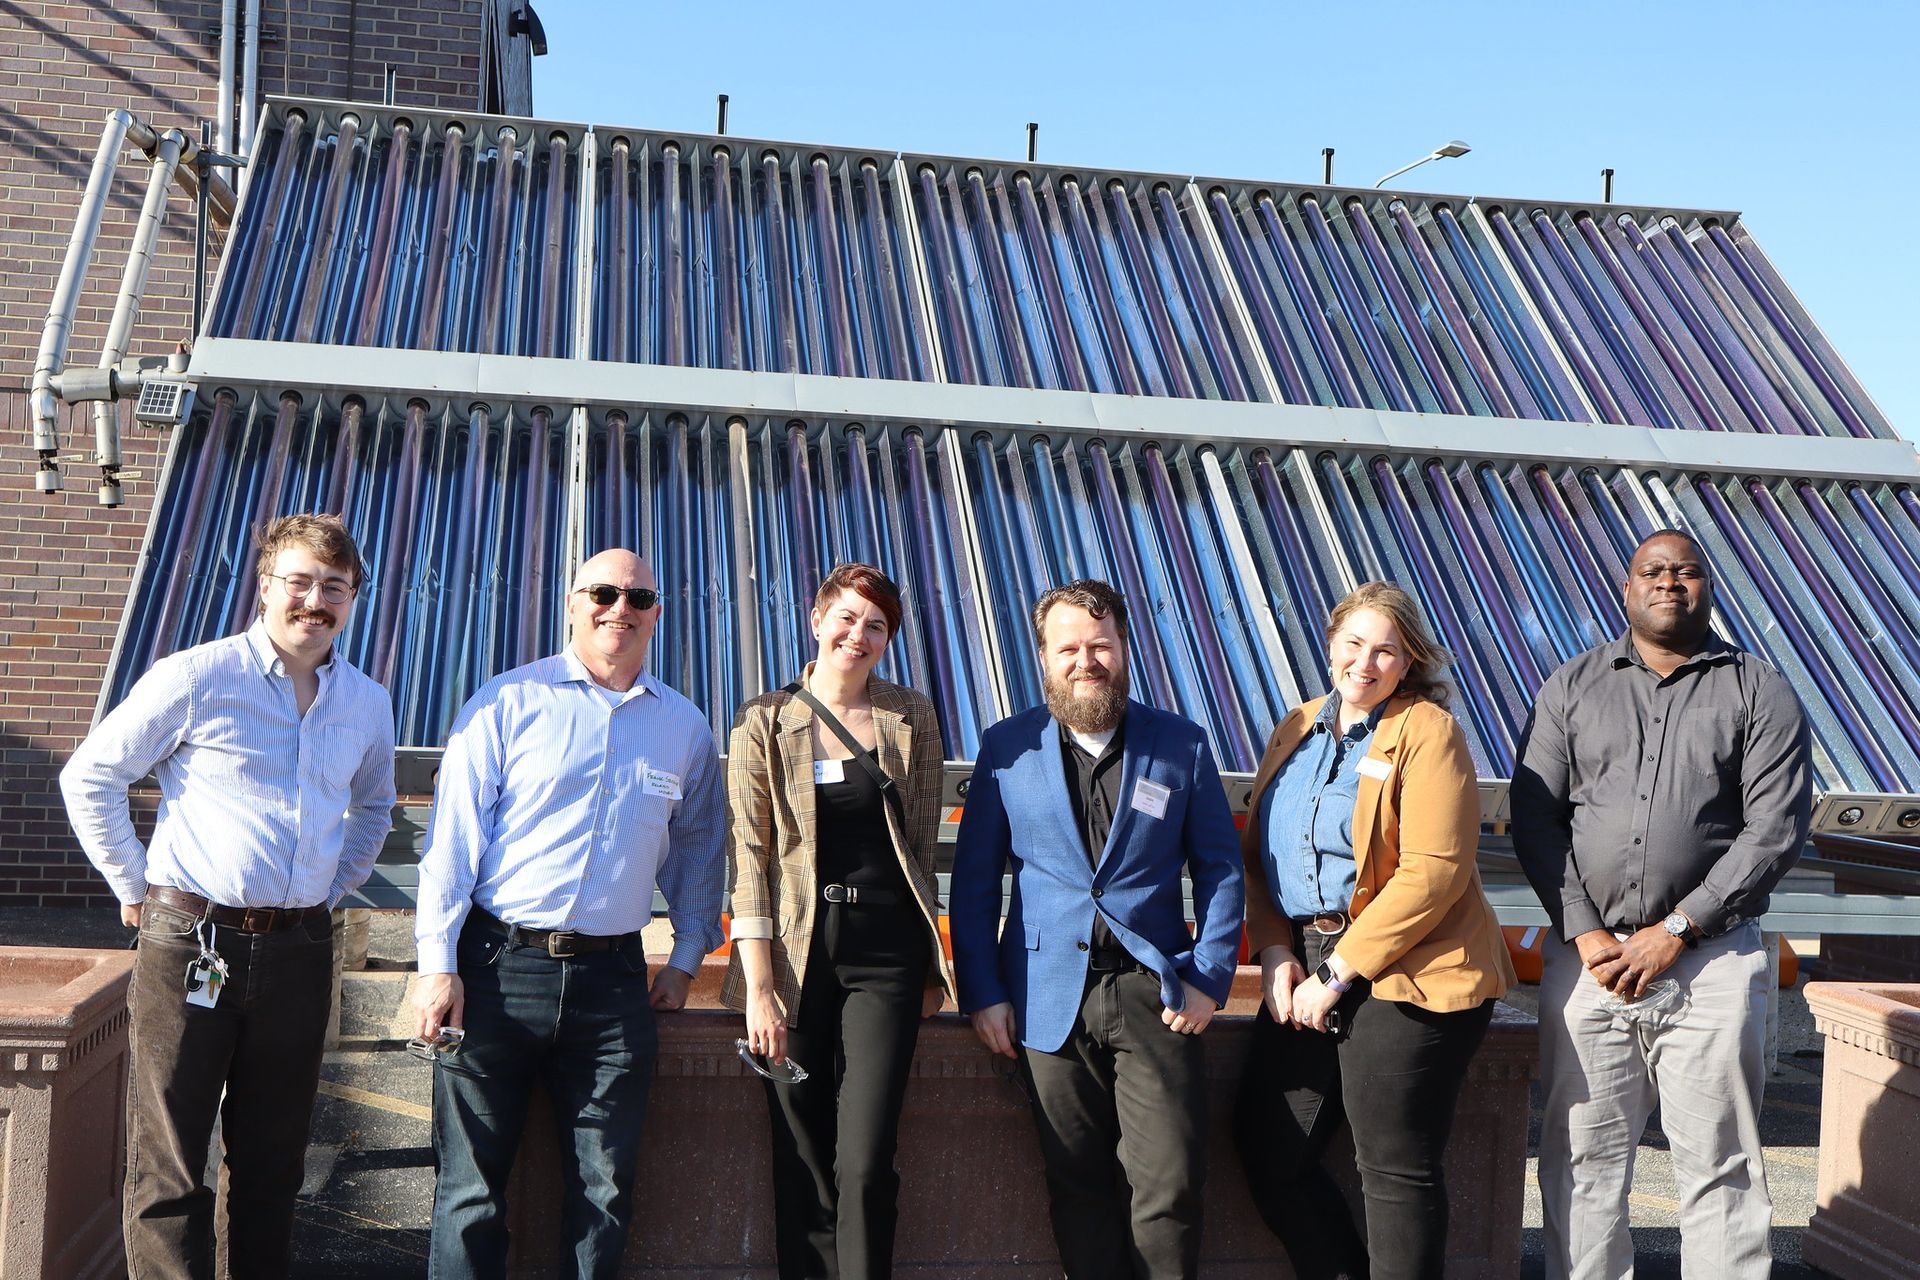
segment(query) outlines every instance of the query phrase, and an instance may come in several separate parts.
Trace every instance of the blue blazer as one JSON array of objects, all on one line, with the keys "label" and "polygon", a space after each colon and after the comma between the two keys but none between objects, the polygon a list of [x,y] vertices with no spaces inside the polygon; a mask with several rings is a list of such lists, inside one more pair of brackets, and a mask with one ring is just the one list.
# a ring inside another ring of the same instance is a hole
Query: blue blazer
[{"label": "blue blazer", "polygon": [[[1184,1005],[1183,979],[1224,1005],[1237,962],[1245,900],[1238,837],[1212,755],[1199,726],[1183,718],[1130,701],[1125,715],[1120,803],[1097,866],[1090,864],[1082,834],[1074,823],[1058,723],[1043,706],[996,723],[983,735],[966,797],[950,885],[949,915],[961,1011],[969,1012],[1011,1001],[1023,1045],[1052,1052],[1064,1043],[1077,1017],[1085,984],[1096,911],[1129,953],[1160,978],[1162,1002],[1177,1011]],[[1142,807],[1138,784],[1145,778],[1169,793],[1160,817]],[[1190,935],[1185,919],[1181,872],[1191,875],[1195,928]],[[1004,931],[1000,933],[1003,877],[1011,863],[1012,887]]]}]

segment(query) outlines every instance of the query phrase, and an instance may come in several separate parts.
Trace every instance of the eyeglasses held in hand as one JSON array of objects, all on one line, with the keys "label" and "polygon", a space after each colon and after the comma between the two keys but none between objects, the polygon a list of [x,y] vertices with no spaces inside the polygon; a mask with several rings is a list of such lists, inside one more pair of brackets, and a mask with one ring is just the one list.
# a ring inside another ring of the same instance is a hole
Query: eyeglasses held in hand
[{"label": "eyeglasses held in hand", "polygon": [[654,588],[642,587],[621,588],[608,584],[592,584],[575,588],[575,593],[585,594],[596,607],[610,607],[623,595],[631,608],[637,611],[644,611],[653,607],[659,600],[659,593]]},{"label": "eyeglasses held in hand", "polygon": [[458,1051],[464,1040],[464,1029],[457,1027],[442,1027],[431,1040],[421,1037],[414,1037],[407,1042],[406,1049],[410,1055],[427,1062],[433,1062],[452,1055]]},{"label": "eyeglasses held in hand", "polygon": [[301,574],[285,575],[268,573],[263,576],[280,580],[289,598],[304,601],[318,584],[324,602],[337,605],[345,603],[355,595],[357,589],[350,582],[340,579],[317,579]]},{"label": "eyeglasses held in hand", "polygon": [[808,1079],[809,1072],[789,1058],[772,1061],[754,1052],[746,1039],[736,1039],[737,1054],[755,1073],[777,1084],[796,1084]]}]

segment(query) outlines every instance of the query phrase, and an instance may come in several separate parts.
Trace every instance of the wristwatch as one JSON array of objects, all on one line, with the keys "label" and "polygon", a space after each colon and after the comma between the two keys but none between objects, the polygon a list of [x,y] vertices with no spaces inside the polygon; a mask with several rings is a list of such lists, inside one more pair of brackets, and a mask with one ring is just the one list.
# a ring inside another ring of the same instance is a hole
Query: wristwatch
[{"label": "wristwatch", "polygon": [[1662,925],[1666,932],[1684,942],[1688,948],[1697,947],[1698,937],[1692,922],[1684,913],[1676,910],[1664,918]]},{"label": "wristwatch", "polygon": [[1338,995],[1343,995],[1351,989],[1352,984],[1348,982],[1342,982],[1337,978],[1328,961],[1323,960],[1316,970],[1315,976],[1324,986]]}]

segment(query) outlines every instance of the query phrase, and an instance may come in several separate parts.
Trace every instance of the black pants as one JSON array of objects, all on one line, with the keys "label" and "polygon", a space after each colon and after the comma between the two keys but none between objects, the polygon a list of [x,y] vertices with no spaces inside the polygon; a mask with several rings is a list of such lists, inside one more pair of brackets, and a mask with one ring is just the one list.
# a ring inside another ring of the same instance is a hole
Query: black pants
[{"label": "black pants", "polygon": [[[1256,1020],[1236,1112],[1236,1138],[1256,1207],[1282,1243],[1300,1280],[1372,1276],[1373,1280],[1438,1280],[1443,1275],[1448,1214],[1443,1158],[1465,1073],[1490,1024],[1493,1001],[1459,1012],[1435,1013],[1401,1002],[1370,998],[1363,980],[1341,1001],[1344,1037],[1277,1025],[1263,1004]],[[1343,1122],[1350,1123],[1366,1211],[1366,1238],[1363,1242],[1337,1186],[1320,1161]],[[1310,973],[1332,946],[1309,940],[1306,964]]]},{"label": "black pants", "polygon": [[1021,1050],[1045,1163],[1053,1229],[1068,1280],[1161,1280],[1198,1275],[1205,1166],[1206,1103],[1204,1051],[1201,1038],[1174,1032],[1163,1023],[1159,979],[1136,967],[1117,973],[1090,973],[1077,1022],[1064,1045],[1055,1053]]},{"label": "black pants", "polygon": [[[200,952],[192,916],[149,902],[145,904],[130,996],[130,1066],[124,1223],[129,1275],[139,1280],[283,1276],[289,1273],[295,1202],[303,1177],[310,1119],[318,1082],[331,997],[332,934],[330,917],[265,935],[216,928],[214,947],[229,965],[229,977],[214,1009],[185,1004],[185,970]],[[221,1118],[224,1151],[219,1198],[203,1182],[215,1116]]]},{"label": "black pants", "polygon": [[800,1003],[788,1035],[788,1057],[809,1071],[807,1080],[791,1085],[767,1084],[772,1139],[777,1259],[782,1280],[883,1280],[891,1274],[900,1180],[894,1163],[900,1117],[918,1033],[931,944],[917,911],[910,902],[886,906],[823,904],[813,937]]}]

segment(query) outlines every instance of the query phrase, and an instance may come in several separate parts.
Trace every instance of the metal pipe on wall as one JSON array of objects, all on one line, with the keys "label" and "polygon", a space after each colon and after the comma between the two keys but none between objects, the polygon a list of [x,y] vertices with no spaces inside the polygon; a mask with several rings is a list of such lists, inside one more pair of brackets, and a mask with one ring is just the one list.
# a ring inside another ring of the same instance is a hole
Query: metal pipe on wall
[{"label": "metal pipe on wall", "polygon": [[223,154],[233,153],[234,127],[235,39],[238,13],[238,0],[222,0],[219,64],[216,111],[216,149]]},{"label": "metal pipe on wall", "polygon": [[252,159],[257,123],[257,106],[261,0],[246,0],[245,17],[245,43],[243,55],[242,90],[238,106],[238,147],[241,154]]},{"label": "metal pipe on wall", "polygon": [[57,402],[51,381],[62,370],[85,275],[97,240],[118,156],[134,118],[123,109],[108,112],[60,274],[51,297],[31,382],[30,398],[33,421],[33,445],[39,457],[35,488],[43,494],[59,490]]},{"label": "metal pipe on wall", "polygon": [[[166,198],[186,140],[178,130],[168,130],[160,136],[151,164],[148,187],[130,247],[114,311],[98,366],[102,371],[114,368],[125,354],[147,282]],[[117,473],[122,463],[116,402],[107,400],[95,403],[96,463],[103,469],[98,493],[101,506],[118,507],[123,499]]]}]

